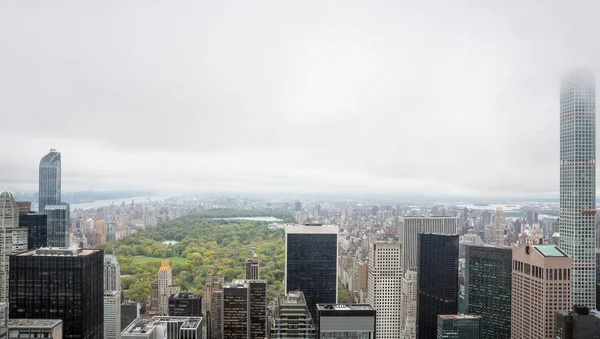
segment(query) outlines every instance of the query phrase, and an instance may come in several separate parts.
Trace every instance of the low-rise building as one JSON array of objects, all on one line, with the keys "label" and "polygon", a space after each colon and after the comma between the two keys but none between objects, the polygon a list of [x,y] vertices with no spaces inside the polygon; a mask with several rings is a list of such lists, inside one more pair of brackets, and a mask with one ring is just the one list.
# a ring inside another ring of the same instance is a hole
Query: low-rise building
[{"label": "low-rise building", "polygon": [[63,339],[63,335],[62,320],[54,319],[9,319],[7,327],[8,331],[7,339],[36,338]]}]

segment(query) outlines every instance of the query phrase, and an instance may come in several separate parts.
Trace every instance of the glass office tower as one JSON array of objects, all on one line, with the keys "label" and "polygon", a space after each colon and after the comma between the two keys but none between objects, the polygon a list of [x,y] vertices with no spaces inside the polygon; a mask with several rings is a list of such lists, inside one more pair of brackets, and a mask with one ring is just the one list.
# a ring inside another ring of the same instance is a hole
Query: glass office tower
[{"label": "glass office tower", "polygon": [[61,201],[61,153],[54,149],[51,149],[49,153],[40,160],[39,173],[39,189],[38,212],[43,214],[47,205],[58,205]]},{"label": "glass office tower", "polygon": [[287,225],[285,229],[286,251],[285,274],[285,293],[298,290],[303,292],[313,319],[317,318],[316,303],[337,303],[337,248],[338,226],[332,225],[310,224],[312,225]]}]

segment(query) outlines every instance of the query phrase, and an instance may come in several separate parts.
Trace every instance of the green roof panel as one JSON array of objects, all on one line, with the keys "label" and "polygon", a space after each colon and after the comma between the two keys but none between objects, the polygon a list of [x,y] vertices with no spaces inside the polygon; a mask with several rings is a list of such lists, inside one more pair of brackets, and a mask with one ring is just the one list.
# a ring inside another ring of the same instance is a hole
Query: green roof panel
[{"label": "green roof panel", "polygon": [[544,256],[547,257],[566,257],[566,254],[556,246],[552,245],[532,245],[536,250]]}]

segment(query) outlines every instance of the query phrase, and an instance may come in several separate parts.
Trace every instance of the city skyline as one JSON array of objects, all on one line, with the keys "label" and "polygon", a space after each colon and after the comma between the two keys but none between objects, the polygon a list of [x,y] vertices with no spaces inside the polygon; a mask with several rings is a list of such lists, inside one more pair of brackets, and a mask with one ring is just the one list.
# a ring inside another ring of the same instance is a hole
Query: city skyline
[{"label": "city skyline", "polygon": [[[0,38],[3,58],[0,88],[5,95],[5,122],[0,130],[7,139],[18,141],[19,147],[1,146],[3,180],[0,185],[13,191],[35,188],[35,159],[51,145],[66,154],[63,175],[64,189],[131,189],[153,185],[158,189],[180,190],[405,193],[475,195],[558,195],[558,171],[552,170],[559,163],[557,110],[557,81],[565,70],[582,65],[598,71],[600,52],[592,43],[599,24],[592,15],[598,10],[593,2],[572,6],[557,1],[547,2],[543,14],[536,7],[514,2],[472,5],[439,3],[436,12],[420,4],[383,1],[370,4],[334,1],[325,6],[310,1],[285,7],[259,1],[234,10],[221,3],[181,1],[164,11],[160,6],[149,6],[140,12],[136,4],[74,3],[59,9],[38,1],[37,6],[20,1],[7,1],[0,15]],[[21,117],[29,118],[38,124],[22,124]]]}]

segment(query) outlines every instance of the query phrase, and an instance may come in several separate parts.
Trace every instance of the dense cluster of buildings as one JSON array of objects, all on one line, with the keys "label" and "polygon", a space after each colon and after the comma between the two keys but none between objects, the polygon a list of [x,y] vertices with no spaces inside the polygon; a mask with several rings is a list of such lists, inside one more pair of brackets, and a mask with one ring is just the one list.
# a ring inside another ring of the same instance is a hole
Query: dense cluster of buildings
[{"label": "dense cluster of buildings", "polygon": [[[155,280],[150,281],[149,305],[124,300],[117,256],[88,248],[132,233],[138,229],[191,213],[195,207],[113,205],[99,209],[70,211],[70,206],[61,201],[61,154],[54,149],[41,159],[38,212],[32,212],[32,203],[16,201],[12,192],[0,192],[0,226],[2,230],[0,261],[0,337],[23,338],[121,339],[237,339],[292,338],[421,339],[444,338],[467,339],[525,338],[530,339],[600,338],[599,275],[596,268],[600,258],[595,192],[595,79],[589,72],[577,70],[564,77],[561,86],[560,204],[557,218],[552,218],[553,207],[512,209],[495,206],[475,206],[356,204],[333,205],[296,202],[281,205],[293,211],[297,223],[272,226],[285,229],[285,256],[284,293],[268,301],[268,281],[260,279],[260,257],[247,258],[245,265],[246,278],[227,281],[221,274],[208,270],[203,296],[183,291],[173,283],[171,264],[163,259]],[[353,302],[339,303],[339,288],[347,289]]]}]

